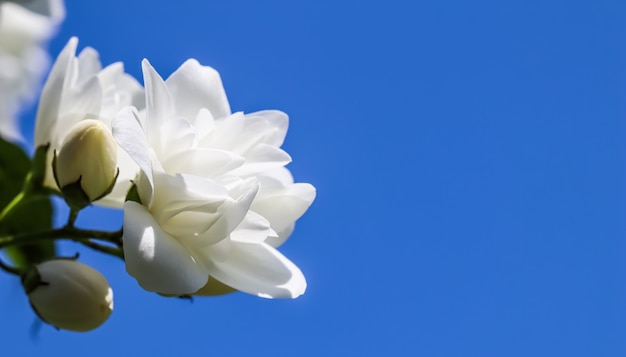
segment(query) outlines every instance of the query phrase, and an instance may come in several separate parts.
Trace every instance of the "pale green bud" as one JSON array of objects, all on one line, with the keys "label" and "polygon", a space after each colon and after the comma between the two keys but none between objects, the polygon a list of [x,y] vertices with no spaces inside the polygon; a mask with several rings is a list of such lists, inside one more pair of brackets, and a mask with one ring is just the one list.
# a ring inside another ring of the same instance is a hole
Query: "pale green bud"
[{"label": "pale green bud", "polygon": [[118,174],[117,161],[117,145],[108,127],[98,120],[89,119],[81,121],[74,125],[64,139],[60,149],[55,155],[53,162],[53,170],[57,184],[70,204],[81,208],[96,200],[106,196],[113,188]]},{"label": "pale green bud", "polygon": [[113,293],[106,278],[96,270],[89,266],[72,260],[64,259],[45,261],[23,276],[22,281],[32,307],[42,320],[60,329],[81,332],[93,330],[103,324],[109,317],[113,309]]}]

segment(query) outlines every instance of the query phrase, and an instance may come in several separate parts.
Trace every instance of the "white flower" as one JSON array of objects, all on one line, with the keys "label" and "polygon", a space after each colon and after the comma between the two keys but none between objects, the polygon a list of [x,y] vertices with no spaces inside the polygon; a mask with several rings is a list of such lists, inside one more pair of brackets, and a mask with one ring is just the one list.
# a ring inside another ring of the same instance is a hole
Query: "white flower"
[{"label": "white flower", "polygon": [[[207,282],[207,274],[225,284],[238,290],[264,297],[298,297],[306,289],[306,282],[300,270],[274,248],[282,243],[292,231],[294,222],[305,212],[315,197],[315,189],[310,184],[294,184],[289,171],[282,167],[292,160],[281,148],[288,124],[287,115],[277,111],[264,111],[246,115],[239,113],[232,114],[218,73],[209,67],[200,66],[196,60],[188,60],[164,82],[146,60],[143,64],[144,78],[146,89],[146,110],[139,112],[129,109],[121,112],[113,123],[114,137],[139,165],[146,179],[139,180],[138,189],[142,197],[163,195],[160,190],[180,191],[187,183],[165,185],[157,180],[158,175],[183,173],[179,177],[195,177],[198,187],[215,185],[227,187],[232,183],[252,182],[260,185],[258,194],[251,197],[245,215],[235,217],[238,224],[202,243],[206,249],[190,249],[189,243],[179,243],[190,239],[179,232],[170,230],[167,237],[187,248],[178,262],[158,263],[168,269],[157,271],[149,265],[164,259],[145,252],[146,242],[156,241],[153,234],[163,229],[167,222],[155,214],[154,208],[142,199],[144,219],[137,218],[141,206],[135,203],[125,204],[124,245],[127,269],[144,287],[148,275],[154,275],[154,282],[175,266],[178,274],[183,275],[180,267],[191,262],[203,268],[196,271],[195,284],[190,284],[188,291],[176,290],[164,291],[167,287],[175,285],[174,279],[160,282],[161,288],[148,290],[174,294],[187,294],[195,292]],[[201,227],[211,222],[197,218],[186,221],[186,225]],[[188,207],[200,204],[185,202]],[[177,280],[189,280],[180,275]],[[144,227],[137,225],[140,221],[145,223]],[[166,255],[173,260],[174,253]],[[257,208],[248,211],[250,205]]]},{"label": "white flower", "polygon": [[29,1],[0,2],[0,135],[11,140],[22,140],[17,119],[21,104],[33,100],[42,77],[49,64],[49,57],[45,48],[48,41],[55,32],[65,13],[62,0],[33,0]]},{"label": "white flower", "polygon": [[[77,122],[87,119],[97,119],[110,128],[112,119],[119,110],[127,105],[143,106],[143,90],[136,80],[124,72],[123,63],[117,62],[102,69],[98,53],[93,49],[87,46],[76,58],[77,38],[71,38],[59,55],[44,86],[38,109],[35,130],[35,147],[50,144],[48,159],[52,161],[53,152],[59,149],[65,137]],[[118,150],[119,179],[112,193],[97,203],[121,207],[132,178],[137,174],[137,167],[123,150]],[[57,189],[50,166],[49,164],[44,184],[49,187]]]},{"label": "white flower", "polygon": [[117,174],[117,145],[109,129],[100,121],[92,119],[86,119],[75,124],[65,138],[61,147],[53,161],[54,175],[58,186],[64,194],[66,200],[76,207],[83,207],[104,196],[112,190]]},{"label": "white flower", "polygon": [[[283,167],[291,161],[291,157],[280,148],[284,141],[289,123],[288,117],[285,113],[274,110],[266,110],[244,115],[240,112],[232,114],[218,73],[210,67],[200,65],[196,60],[191,59],[187,61],[166,80],[166,86],[177,114],[186,118],[197,133],[198,141],[197,150],[220,150],[236,154],[244,159],[242,164],[228,173],[246,177],[255,177],[259,179],[260,190],[252,205],[252,210],[260,214],[270,222],[272,228],[278,233],[278,237],[268,237],[268,243],[275,247],[283,243],[293,231],[294,223],[308,208],[315,198],[315,188],[307,183],[295,183],[289,171]],[[193,163],[186,160],[172,160],[164,165],[168,172],[193,172],[209,178],[215,171],[207,167],[210,158],[193,158],[198,161]],[[149,77],[153,88],[162,80],[146,60],[144,66],[144,77]],[[157,104],[168,100],[159,96],[164,90],[152,90]]]},{"label": "white flower", "polygon": [[107,320],[113,309],[113,292],[104,276],[90,266],[71,260],[52,260],[40,264],[23,279],[23,283],[31,304],[39,316],[48,323],[58,328],[72,331],[83,332],[95,329]]},{"label": "white flower", "polygon": [[[137,183],[143,205],[132,201],[126,202],[124,206],[124,252],[127,270],[139,283],[146,290],[167,294],[183,295],[195,292],[207,282],[208,276],[214,271],[212,263],[224,259],[232,248],[229,235],[240,223],[246,215],[257,188],[254,180],[232,182],[226,186],[195,176],[181,174],[174,176],[156,170],[150,179],[147,174]],[[153,194],[147,197],[141,192],[149,192],[154,188]]]}]

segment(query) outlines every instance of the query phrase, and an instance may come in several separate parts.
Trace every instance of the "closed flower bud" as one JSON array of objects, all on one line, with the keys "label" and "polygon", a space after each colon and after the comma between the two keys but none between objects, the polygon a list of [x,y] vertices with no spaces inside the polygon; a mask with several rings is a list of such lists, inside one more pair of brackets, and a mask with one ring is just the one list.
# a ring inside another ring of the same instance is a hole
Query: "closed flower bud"
[{"label": "closed flower bud", "polygon": [[67,202],[76,207],[81,208],[107,195],[112,190],[116,180],[118,171],[117,166],[117,146],[109,128],[98,120],[86,119],[75,124],[65,138],[58,153],[54,154],[53,167],[55,179]]},{"label": "closed flower bud", "polygon": [[28,295],[31,305],[40,318],[46,322],[60,329],[81,332],[89,331],[98,327],[107,320],[113,309],[113,294],[108,282],[98,271],[86,265],[72,260],[60,259],[45,262],[37,266],[23,276],[22,283]]}]

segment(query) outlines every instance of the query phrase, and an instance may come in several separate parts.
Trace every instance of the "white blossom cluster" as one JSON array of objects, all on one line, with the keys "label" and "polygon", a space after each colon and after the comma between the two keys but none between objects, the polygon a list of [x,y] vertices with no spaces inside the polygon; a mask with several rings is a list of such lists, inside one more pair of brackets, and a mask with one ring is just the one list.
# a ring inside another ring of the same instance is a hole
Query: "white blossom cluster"
[{"label": "white blossom cluster", "polygon": [[[277,249],[293,232],[295,223],[315,200],[316,190],[310,183],[296,183],[286,166],[292,159],[281,147],[288,129],[288,116],[281,111],[268,110],[251,113],[232,112],[219,73],[191,58],[165,79],[145,59],[142,64],[144,85],[125,72],[122,62],[102,66],[97,51],[87,46],[77,54],[78,38],[71,38],[53,64],[39,99],[35,130],[35,147],[49,146],[44,185],[62,193],[71,206],[82,207],[91,203],[123,209],[123,253],[127,272],[147,291],[173,296],[214,295],[236,290],[266,298],[295,298],[304,293],[307,285],[301,270]],[[0,134],[7,139],[19,138],[16,118],[21,102],[33,94],[38,79],[46,67],[45,41],[52,35],[64,14],[62,1],[0,2]],[[31,295],[31,301],[43,319],[58,327],[79,330],[92,325],[68,324],[46,306],[46,284],[40,284]],[[81,277],[84,267],[64,264],[40,265],[41,280],[56,274]],[[100,305],[113,307],[106,279],[99,278],[88,284],[103,285],[92,289]],[[98,314],[98,326],[110,312]]]}]

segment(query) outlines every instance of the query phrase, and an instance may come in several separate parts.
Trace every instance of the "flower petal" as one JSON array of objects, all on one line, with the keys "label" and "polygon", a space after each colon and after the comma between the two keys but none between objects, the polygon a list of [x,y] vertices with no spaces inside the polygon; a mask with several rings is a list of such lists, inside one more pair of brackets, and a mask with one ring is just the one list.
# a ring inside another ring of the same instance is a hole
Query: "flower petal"
[{"label": "flower petal", "polygon": [[167,86],[172,96],[178,114],[191,119],[196,117],[200,109],[205,108],[209,110],[215,119],[225,117],[231,114],[229,105],[219,73],[211,67],[200,65],[196,59],[189,59],[174,72],[166,81]]},{"label": "flower petal", "polygon": [[235,173],[242,176],[252,175],[278,167],[284,166],[291,162],[291,158],[290,155],[281,149],[267,144],[257,144],[254,148],[242,155],[245,157],[245,164],[238,168]]},{"label": "flower petal", "polygon": [[264,243],[260,244],[232,241],[230,258],[224,261],[211,261],[209,267],[210,275],[221,282],[238,290],[254,295],[267,298],[294,298],[303,294],[306,289],[306,280],[299,268],[275,249]]},{"label": "flower petal", "polygon": [[78,77],[76,79],[78,84],[86,81],[90,78],[96,76],[102,67],[99,57],[99,53],[95,49],[91,47],[85,47],[79,54],[77,58]]},{"label": "flower petal", "polygon": [[169,119],[164,122],[160,128],[161,146],[154,149],[158,150],[157,155],[161,162],[165,161],[170,157],[179,153],[197,148],[198,138],[196,130],[186,118],[177,116]]},{"label": "flower petal", "polygon": [[121,208],[125,201],[126,196],[131,186],[131,180],[136,181],[136,177],[139,171],[139,167],[131,157],[123,150],[117,149],[117,163],[119,170],[119,174],[115,185],[113,191],[103,198],[93,203],[98,205],[115,208]]},{"label": "flower petal", "polygon": [[268,237],[277,235],[275,231],[271,229],[269,221],[262,216],[252,211],[248,211],[244,219],[230,235],[231,240],[235,241],[253,243],[260,243],[265,241]]},{"label": "flower petal", "polygon": [[280,246],[288,237],[288,235],[280,235],[280,232],[287,232],[289,227],[299,218],[303,215],[312,203],[316,195],[315,187],[307,183],[297,183],[278,188],[273,188],[265,189],[262,184],[258,195],[250,209],[261,215],[270,222],[272,229],[279,233],[279,237],[275,238],[268,238],[267,243],[276,247]]},{"label": "flower petal", "polygon": [[245,116],[249,123],[257,121],[261,122],[258,126],[263,126],[265,134],[264,141],[266,143],[273,146],[279,147],[283,144],[287,131],[289,123],[289,119],[286,113],[276,110],[265,110],[246,114]]},{"label": "flower petal", "polygon": [[126,107],[116,116],[112,123],[112,132],[115,139],[118,144],[135,162],[147,177],[152,187],[153,185],[151,160],[150,155],[150,150],[140,121],[137,112],[131,107]]},{"label": "flower petal", "polygon": [[60,22],[65,16],[65,9],[64,4],[62,0],[44,0],[42,1],[17,1],[20,5],[29,10],[33,12],[51,19],[53,23]]},{"label": "flower petal", "polygon": [[212,178],[220,176],[240,166],[244,163],[244,159],[240,156],[232,152],[223,150],[206,148],[198,148],[198,149],[186,151],[171,156],[166,160],[162,160],[162,165],[167,172],[172,172],[190,174],[207,178]]},{"label": "flower petal", "polygon": [[197,176],[179,174],[174,176],[159,172],[154,172],[155,191],[154,200],[152,201],[151,210],[166,232],[194,243],[200,241],[204,244],[212,244],[226,238],[243,220],[257,192],[258,187],[255,180],[240,181],[237,186],[228,190],[223,186]]},{"label": "flower petal", "polygon": [[165,121],[175,116],[175,112],[174,105],[167,87],[161,77],[151,65],[147,59],[142,60],[142,67],[145,86],[146,100],[146,118],[150,118],[146,125],[146,130],[150,141],[153,145],[161,142],[160,132],[160,128]]},{"label": "flower petal", "polygon": [[205,285],[208,279],[208,271],[189,253],[190,252],[173,237],[162,231],[158,224],[146,209],[146,208],[135,202],[129,201],[124,204],[124,226],[123,245],[127,272],[136,279],[143,289],[158,293],[180,295],[193,293]]},{"label": "flower petal", "polygon": [[66,75],[70,69],[74,58],[78,42],[77,37],[72,37],[65,46],[57,58],[53,66],[46,82],[43,88],[39,105],[35,129],[35,148],[50,142],[50,135],[54,133],[53,127],[54,127],[58,116],[63,92],[63,88]]}]

